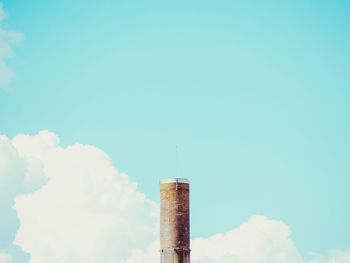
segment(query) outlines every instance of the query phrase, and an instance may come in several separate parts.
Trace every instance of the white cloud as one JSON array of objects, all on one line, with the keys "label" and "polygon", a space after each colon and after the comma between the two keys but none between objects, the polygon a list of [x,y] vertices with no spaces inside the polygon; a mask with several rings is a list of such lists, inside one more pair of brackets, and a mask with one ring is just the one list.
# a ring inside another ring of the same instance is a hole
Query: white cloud
[{"label": "white cloud", "polygon": [[[50,132],[43,131],[36,136],[32,136],[33,140],[40,140],[40,143],[36,143],[43,149],[36,149],[35,145],[26,145],[25,135],[21,135],[17,136],[12,140],[5,136],[0,136],[0,189],[2,193],[6,193],[6,196],[9,202],[13,202],[14,197],[19,194],[33,191],[41,187],[47,180],[47,178],[43,171],[42,162],[39,155],[41,150],[42,155],[44,156],[44,151],[54,147],[53,143],[45,139],[46,137],[53,136]],[[29,155],[28,152],[33,152]],[[53,140],[58,138],[54,137]],[[38,151],[35,153],[32,151]]]},{"label": "white cloud", "polygon": [[[12,140],[5,136],[0,136],[0,192],[2,196],[0,203],[2,211],[0,223],[1,234],[0,241],[8,244],[0,249],[8,248],[15,237],[15,243],[30,255],[30,263],[141,263],[150,263],[159,262],[158,220],[158,206],[137,190],[136,184],[132,182],[126,174],[118,172],[106,154],[94,146],[74,144],[66,148],[59,147],[59,138],[54,134],[47,131],[43,131],[34,136],[22,135],[15,136]],[[263,216],[254,216],[237,228],[205,238],[197,238],[192,241],[192,263],[350,263],[350,251],[333,250],[328,256],[314,255],[310,261],[303,258],[294,245],[288,225],[281,221],[271,220]],[[0,263],[24,263],[4,250],[0,255]],[[21,224],[15,223],[17,218],[13,205],[16,196],[15,207]]]},{"label": "white cloud", "polygon": [[14,138],[14,143],[18,148],[18,152],[27,158],[34,158],[41,160],[45,175],[49,178],[47,184],[35,193],[18,197],[15,204],[21,224],[14,242],[31,255],[31,263],[63,262],[78,263],[100,262],[113,263],[118,262],[129,256],[133,248],[143,248],[157,235],[158,205],[148,199],[141,193],[137,191],[135,183],[131,182],[128,176],[117,171],[106,154],[97,148],[92,146],[77,144],[64,148],[56,146],[58,140],[56,136],[46,133],[40,133],[36,136],[22,136]]},{"label": "white cloud", "polygon": [[131,256],[124,261],[120,262],[123,263],[150,263],[159,262],[160,258],[159,249],[160,245],[159,244],[159,240],[153,242],[144,250],[137,248],[132,250],[132,252]]},{"label": "white cloud", "polygon": [[[11,255],[10,255],[5,252],[1,252],[0,250],[0,263],[11,263],[13,262],[12,259]],[[1,12],[0,14],[0,19],[1,17]]]},{"label": "white cloud", "polygon": [[[330,256],[314,255],[312,260],[307,260],[302,257],[294,245],[291,236],[290,227],[281,221],[271,220],[263,216],[252,216],[249,220],[237,228],[221,234],[216,234],[210,237],[204,238],[197,238],[191,241],[192,247],[191,262],[196,263],[307,263],[350,263],[350,249],[346,251],[336,250],[331,251]],[[126,260],[121,263],[150,263],[159,262],[159,241],[151,243],[145,250],[138,249],[134,249],[132,255]]]},{"label": "white cloud", "polygon": [[5,30],[2,24],[6,18],[6,14],[3,7],[2,3],[0,3],[0,87],[8,86],[14,77],[14,73],[10,66],[7,64],[7,60],[13,56],[13,46],[21,41],[22,37],[22,34],[14,31]]},{"label": "white cloud", "polygon": [[[192,253],[191,257],[193,263],[301,263],[305,262],[296,249],[290,236],[291,232],[288,226],[283,222],[274,220],[270,220],[262,216],[253,216],[239,227],[223,234],[219,234],[206,238],[197,238],[192,241]],[[158,247],[158,242],[154,242],[143,254],[141,250],[134,250],[132,256],[124,263],[151,263],[159,260]]]},{"label": "white cloud", "polygon": [[329,256],[326,256],[316,255],[314,259],[309,262],[312,263],[349,263],[350,261],[350,249],[344,251],[338,250],[333,250],[331,251]]},{"label": "white cloud", "polygon": [[201,263],[224,263],[229,262],[246,263],[250,262],[273,263],[301,263],[305,261],[302,258],[295,247],[291,238],[291,232],[288,226],[283,222],[274,220],[270,220],[262,216],[253,216],[245,223],[238,228],[223,234],[218,234],[208,238],[199,238],[194,240],[192,244],[193,253],[192,258],[194,262]]},{"label": "white cloud", "polygon": [[[43,169],[40,162],[34,158],[21,155],[14,142],[17,139],[11,140],[5,136],[0,136],[0,216],[0,249],[13,247],[12,242],[13,242],[19,224],[16,212],[13,207],[14,205],[14,200],[17,195],[34,191],[39,188],[45,183],[47,179],[44,174]],[[6,262],[9,260],[9,255],[3,252],[0,257],[0,263],[3,261]],[[14,248],[12,250],[17,256],[13,255],[14,259],[13,261],[17,263],[17,257],[21,253],[18,249]],[[42,132],[39,137],[43,136]]]},{"label": "white cloud", "polygon": [[16,194],[20,192],[25,173],[25,165],[23,160],[19,157],[18,153],[12,144],[10,140],[5,136],[0,136],[0,187],[1,193],[5,193],[6,198],[12,200]]}]

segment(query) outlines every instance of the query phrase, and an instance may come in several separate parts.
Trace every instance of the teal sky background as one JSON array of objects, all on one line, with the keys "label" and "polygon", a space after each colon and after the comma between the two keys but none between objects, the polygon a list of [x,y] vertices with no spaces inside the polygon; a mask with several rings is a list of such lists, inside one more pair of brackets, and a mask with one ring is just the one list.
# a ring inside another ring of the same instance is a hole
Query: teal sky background
[{"label": "teal sky background", "polygon": [[[77,142],[95,145],[107,152],[119,170],[125,172],[138,183],[140,191],[158,202],[158,182],[160,178],[177,176],[189,178],[192,184],[192,237],[207,236],[236,227],[252,215],[259,214],[284,221],[291,227],[296,245],[303,254],[313,251],[322,253],[333,248],[343,249],[350,247],[350,190],[350,2],[344,1],[119,1],[82,1],[78,0],[34,1],[5,0],[3,3],[8,16],[4,27],[24,33],[24,40],[15,49],[16,57],[9,62],[17,75],[9,88],[0,90],[0,132],[9,136],[24,133],[34,134],[43,129],[56,132],[64,146]],[[176,167],[176,146],[178,146],[178,174]]]}]

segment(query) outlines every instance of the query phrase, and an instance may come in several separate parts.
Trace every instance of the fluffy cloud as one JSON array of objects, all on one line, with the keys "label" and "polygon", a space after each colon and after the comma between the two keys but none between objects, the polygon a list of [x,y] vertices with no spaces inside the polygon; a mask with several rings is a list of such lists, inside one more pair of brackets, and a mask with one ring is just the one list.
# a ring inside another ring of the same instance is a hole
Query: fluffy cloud
[{"label": "fluffy cloud", "polygon": [[42,165],[36,164],[31,166],[36,167],[41,166],[49,181],[36,192],[18,197],[15,206],[20,222],[20,226],[17,233],[15,243],[32,256],[30,263],[62,262],[79,263],[100,262],[111,263],[119,262],[130,255],[132,248],[143,248],[157,235],[158,205],[149,200],[141,193],[137,191],[135,183],[131,182],[128,176],[117,171],[106,154],[97,148],[92,146],[77,144],[64,148],[59,147],[57,137],[49,133],[41,133],[36,136],[17,136],[12,143],[17,147],[19,154],[32,162],[40,161]]},{"label": "fluffy cloud", "polygon": [[302,258],[295,247],[291,238],[291,232],[288,226],[284,223],[280,221],[270,220],[262,216],[253,216],[245,223],[238,228],[223,234],[218,234],[205,239],[200,238],[194,240],[192,245],[193,253],[192,257],[194,262],[201,263],[224,263],[228,262],[247,263],[251,262],[268,263],[283,263],[300,263],[304,262]]},{"label": "fluffy cloud", "polygon": [[1,2],[0,4],[0,87],[9,85],[12,79],[13,79],[14,73],[13,71],[6,62],[7,62],[7,60],[13,56],[13,45],[14,45],[20,42],[22,38],[22,34],[21,34],[17,32],[5,30],[2,25],[2,24],[6,17],[6,14],[3,8],[3,6]]},{"label": "fluffy cloud", "polygon": [[[14,238],[19,224],[17,217],[16,212],[13,208],[14,200],[17,195],[33,191],[39,188],[45,182],[45,178],[41,170],[40,166],[35,169],[33,167],[34,162],[33,160],[22,157],[11,140],[5,136],[0,136],[0,249],[12,248],[12,251],[16,251],[12,244]],[[3,252],[0,257],[0,262],[9,262],[9,256]],[[13,257],[17,260],[17,255]]]},{"label": "fluffy cloud", "polygon": [[159,249],[160,247],[159,240],[153,242],[144,250],[137,248],[132,250],[132,252],[131,256],[124,261],[120,262],[123,263],[152,263],[159,262],[160,258]]},{"label": "fluffy cloud", "polygon": [[[253,216],[239,227],[223,234],[217,234],[208,238],[197,238],[192,241],[192,262],[195,263],[303,263],[304,261],[295,247],[291,238],[291,232],[288,226],[284,223],[280,221],[270,220],[262,216]],[[158,261],[159,257],[157,249],[159,247],[157,242],[153,242],[143,254],[141,250],[134,250],[132,256],[124,263],[150,263]]]},{"label": "fluffy cloud", "polygon": [[12,263],[12,257],[8,254],[4,252],[2,252],[0,250],[0,263]]},{"label": "fluffy cloud", "polygon": [[[302,257],[294,245],[291,236],[290,227],[281,221],[271,220],[263,216],[252,216],[249,220],[237,228],[221,234],[217,234],[207,238],[197,238],[192,241],[192,250],[191,261],[194,263],[308,263],[350,263],[350,251],[333,250],[328,256],[314,255],[312,260],[307,260]],[[138,249],[134,249],[131,256],[126,260],[121,263],[150,263],[159,262],[159,241],[151,243],[145,250]]]},{"label": "fluffy cloud", "polygon": [[343,251],[339,250],[335,250],[331,251],[330,255],[326,257],[325,256],[321,256],[319,255],[315,256],[315,259],[311,260],[310,263],[349,263],[350,261],[350,248],[349,250]]},{"label": "fluffy cloud", "polygon": [[[58,136],[47,131],[43,131],[34,136],[22,135],[15,136],[12,140],[5,136],[0,136],[0,207],[1,211],[0,230],[0,263],[25,263],[29,261],[8,252],[16,250],[10,245],[13,241],[30,255],[29,263],[84,263],[153,263],[159,261],[158,221],[158,205],[139,192],[135,183],[125,174],[118,172],[107,155],[102,151],[94,146],[75,144],[65,148],[60,147]],[[192,263],[350,263],[350,251],[333,250],[328,256],[315,255],[311,261],[302,258],[292,241],[290,228],[283,222],[269,219],[263,216],[254,216],[238,227],[227,232],[204,238],[197,238],[192,241]]]}]

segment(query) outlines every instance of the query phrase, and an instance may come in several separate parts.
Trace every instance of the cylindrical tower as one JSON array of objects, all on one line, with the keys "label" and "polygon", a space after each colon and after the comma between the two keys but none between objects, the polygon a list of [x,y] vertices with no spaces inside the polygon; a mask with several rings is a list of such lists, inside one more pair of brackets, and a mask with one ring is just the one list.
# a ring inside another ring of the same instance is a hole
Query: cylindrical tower
[{"label": "cylindrical tower", "polygon": [[186,179],[175,178],[173,179],[164,179],[160,181],[160,198],[161,202],[160,213],[160,249],[161,255],[160,263],[190,263],[190,225],[189,202],[189,181]]}]

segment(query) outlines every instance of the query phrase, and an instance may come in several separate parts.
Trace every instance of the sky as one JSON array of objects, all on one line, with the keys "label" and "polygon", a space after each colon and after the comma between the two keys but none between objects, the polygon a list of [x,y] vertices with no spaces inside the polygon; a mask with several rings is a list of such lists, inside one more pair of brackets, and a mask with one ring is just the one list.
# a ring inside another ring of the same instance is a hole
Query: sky
[{"label": "sky", "polygon": [[[101,254],[110,256],[104,262],[122,263],[145,262],[157,239],[157,232],[147,233],[140,217],[156,228],[159,199],[159,178],[184,177],[191,181],[191,234],[198,254],[221,232],[219,240],[221,254],[206,255],[194,254],[195,263],[264,262],[261,258],[247,258],[246,245],[259,239],[256,229],[268,229],[260,250],[267,251],[271,248],[266,239],[274,241],[288,259],[264,258],[268,262],[332,262],[350,262],[350,212],[348,205],[350,198],[350,135],[350,4],[345,1],[175,1],[87,1],[77,0],[43,1],[3,0],[0,10],[0,132],[2,140],[0,151],[0,189],[5,195],[1,204],[0,229],[9,229],[0,235],[0,263],[16,262],[21,263],[96,262]],[[64,221],[58,229],[63,233],[77,227],[72,220],[90,214],[92,219],[80,228],[81,233],[102,222],[112,222],[104,229],[96,228],[91,240],[115,240],[115,248],[105,247],[97,248],[94,255],[81,255],[86,249],[70,244],[68,240],[82,241],[79,233],[73,238],[54,238],[57,233],[49,232],[57,222]],[[58,202],[71,182],[76,188],[71,188],[66,201],[83,200],[55,214],[49,207],[61,208]],[[52,244],[51,255],[62,255],[51,259],[39,246],[31,247],[35,236],[41,236],[43,244]],[[124,220],[129,221],[128,229],[140,224],[140,239],[132,233],[121,233]],[[112,202],[125,193],[131,194],[120,206]],[[82,187],[96,181],[96,190]],[[115,187],[106,188],[103,180],[110,180]],[[121,236],[131,241],[125,245],[119,240]],[[94,203],[94,193],[103,201]],[[86,204],[96,207],[87,212]],[[120,207],[129,204],[125,211]],[[30,215],[37,215],[34,222]],[[115,255],[115,250],[124,252]]]}]

